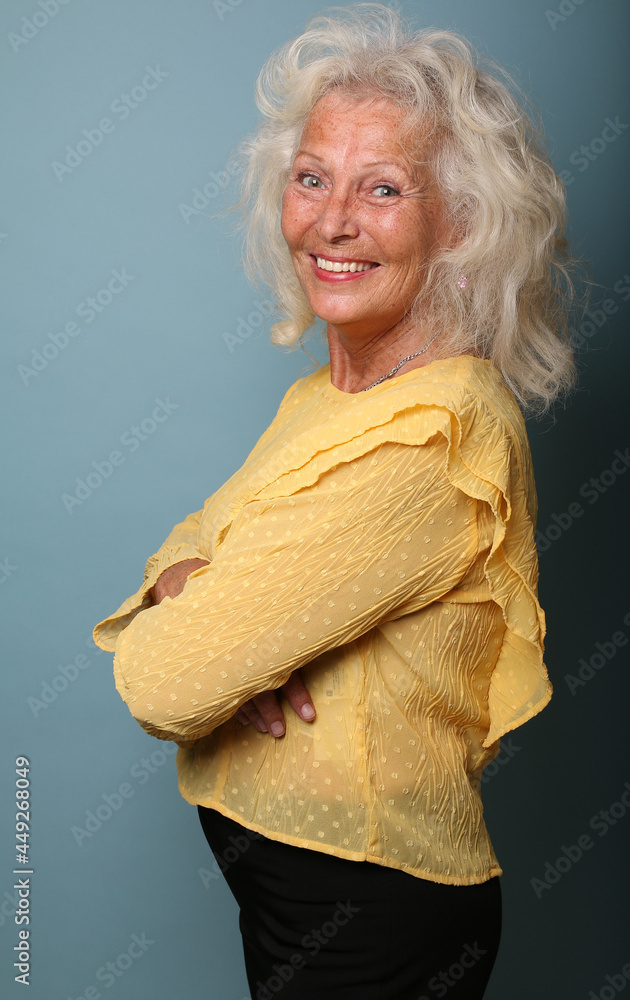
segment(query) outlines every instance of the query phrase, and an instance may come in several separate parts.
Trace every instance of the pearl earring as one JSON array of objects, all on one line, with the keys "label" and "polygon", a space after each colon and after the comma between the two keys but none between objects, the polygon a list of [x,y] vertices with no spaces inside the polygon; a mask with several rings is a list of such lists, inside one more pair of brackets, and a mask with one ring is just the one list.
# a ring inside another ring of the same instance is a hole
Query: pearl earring
[{"label": "pearl earring", "polygon": [[464,275],[460,275],[460,276],[457,280],[457,286],[461,289],[467,288],[466,287],[468,283],[468,278]]}]

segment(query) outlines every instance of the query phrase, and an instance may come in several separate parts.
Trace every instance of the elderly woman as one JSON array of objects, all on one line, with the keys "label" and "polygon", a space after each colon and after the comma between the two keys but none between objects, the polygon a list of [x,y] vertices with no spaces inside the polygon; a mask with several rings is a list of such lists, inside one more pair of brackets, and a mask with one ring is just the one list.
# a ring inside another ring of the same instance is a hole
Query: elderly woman
[{"label": "elderly woman", "polygon": [[574,378],[565,311],[570,297],[562,189],[529,118],[496,76],[480,70],[467,42],[443,30],[413,33],[389,10],[371,3],[320,18],[265,66],[257,89],[264,122],[246,144],[247,262],[273,288],[283,320],[273,328],[276,343],[293,344],[318,317],[325,324],[331,363],[294,384],[242,468],[196,512],[177,525],[147,565],[143,587],[94,631],[98,645],[115,651],[116,687],[145,731],[176,743],[180,792],[199,809],[203,829],[238,903],[251,997],[382,1000],[482,998],[496,955],[500,932],[500,868],[484,824],[480,792],[481,771],[497,754],[501,737],[544,708],[552,692],[542,658],[544,618],[536,597],[535,493],[522,407],[542,411]]}]

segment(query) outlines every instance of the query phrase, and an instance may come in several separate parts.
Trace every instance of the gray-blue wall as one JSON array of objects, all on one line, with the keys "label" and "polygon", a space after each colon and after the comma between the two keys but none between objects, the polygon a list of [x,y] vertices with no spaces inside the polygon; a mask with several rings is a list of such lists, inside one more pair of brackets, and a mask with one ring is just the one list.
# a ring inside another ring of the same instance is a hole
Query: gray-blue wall
[{"label": "gray-blue wall", "polygon": [[[32,861],[30,914],[31,1000],[132,997],[238,1000],[248,996],[232,897],[215,873],[194,810],[178,795],[172,746],[154,741],[138,728],[112,686],[111,659],[91,644],[91,625],[137,587],[146,559],[171,527],[235,471],[272,415],[284,390],[308,367],[308,358],[269,346],[264,293],[252,291],[240,269],[231,219],[211,219],[234,186],[225,169],[232,145],[254,125],[253,84],[263,60],[320,8],[314,0],[3,0],[0,9],[2,96],[2,207],[0,211],[0,271],[3,281],[2,373],[4,514],[0,531],[0,601],[3,617],[2,837],[0,849],[0,982],[5,997],[24,995],[15,981],[13,794],[16,756],[30,760]],[[548,664],[556,695],[544,713],[505,740],[503,754],[488,772],[485,789],[489,827],[504,869],[505,936],[487,1000],[606,1000],[621,990],[629,972],[627,851],[630,768],[626,743],[630,601],[626,586],[630,426],[626,420],[630,255],[628,244],[628,5],[621,0],[429,0],[402,4],[418,24],[458,30],[511,69],[542,110],[556,169],[566,172],[573,244],[591,263],[598,289],[580,331],[582,388],[554,423],[530,425],[540,500],[541,598],[549,616]]]}]

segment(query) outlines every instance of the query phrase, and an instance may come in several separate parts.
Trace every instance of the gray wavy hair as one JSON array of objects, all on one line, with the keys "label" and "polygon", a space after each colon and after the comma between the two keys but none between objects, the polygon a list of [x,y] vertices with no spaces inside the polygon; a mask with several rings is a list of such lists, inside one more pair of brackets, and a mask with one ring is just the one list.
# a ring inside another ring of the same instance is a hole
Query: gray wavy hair
[{"label": "gray wavy hair", "polygon": [[[449,215],[461,239],[455,248],[437,248],[424,266],[425,279],[413,307],[433,329],[441,328],[438,357],[469,353],[491,360],[524,408],[540,414],[575,382],[575,367],[567,317],[574,297],[573,264],[565,237],[566,209],[564,188],[547,155],[543,133],[510,90],[518,90],[504,71],[490,63],[482,71],[480,56],[465,39],[444,30],[413,31],[396,11],[375,3],[363,3],[315,17],[301,36],[279,49],[262,68],[255,93],[263,119],[256,132],[243,142],[242,206],[245,222],[244,257],[248,272],[272,289],[281,319],[271,330],[276,344],[297,345],[316,319],[297,279],[280,227],[281,201],[306,120],[318,100],[336,88],[358,98],[387,97],[407,111],[409,128],[404,135],[428,134],[431,165]],[[461,274],[469,278],[465,291],[456,284]]]}]

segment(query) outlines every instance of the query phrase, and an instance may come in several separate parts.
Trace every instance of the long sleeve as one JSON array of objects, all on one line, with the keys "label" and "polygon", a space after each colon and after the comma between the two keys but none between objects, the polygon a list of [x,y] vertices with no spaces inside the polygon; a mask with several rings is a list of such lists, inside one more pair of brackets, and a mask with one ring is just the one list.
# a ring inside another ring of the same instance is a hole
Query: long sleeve
[{"label": "long sleeve", "polygon": [[163,571],[170,566],[187,559],[208,557],[199,550],[197,537],[200,520],[203,513],[203,509],[189,515],[186,519],[174,527],[158,551],[149,558],[146,564],[143,581],[138,591],[126,600],[115,613],[98,624],[94,630],[94,641],[101,648],[108,651],[113,651],[119,634],[133,619],[140,611],[152,606],[149,592]]},{"label": "long sleeve", "polygon": [[311,487],[272,501],[256,500],[246,504],[234,520],[212,563],[192,574],[181,594],[137,615],[118,636],[114,666],[117,689],[144,730],[163,739],[186,740],[203,738],[232,716],[241,704],[259,692],[281,686],[295,669],[306,665],[320,654],[351,641],[380,623],[420,609],[456,588],[477,554],[476,501],[451,484],[446,475],[447,442],[439,435],[426,445],[410,446],[388,442],[323,474]]}]

